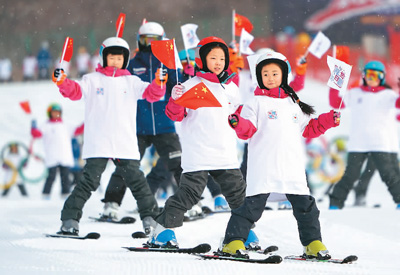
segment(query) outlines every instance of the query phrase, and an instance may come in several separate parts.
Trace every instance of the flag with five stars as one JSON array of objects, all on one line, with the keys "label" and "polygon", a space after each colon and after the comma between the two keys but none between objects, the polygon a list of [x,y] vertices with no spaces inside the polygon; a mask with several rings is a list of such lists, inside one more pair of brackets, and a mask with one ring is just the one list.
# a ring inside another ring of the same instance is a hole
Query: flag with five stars
[{"label": "flag with five stars", "polygon": [[242,29],[245,29],[249,34],[253,30],[253,26],[249,19],[247,17],[237,14],[235,14],[234,23],[235,32],[235,36],[241,36]]},{"label": "flag with five stars", "polygon": [[202,107],[222,107],[222,106],[209,89],[203,82],[199,83],[186,92],[179,98],[174,102],[177,104],[184,107],[195,110]]},{"label": "flag with five stars", "polygon": [[152,52],[157,59],[163,64],[170,69],[174,69],[175,70],[178,68],[182,68],[182,65],[179,59],[178,52],[177,52],[174,39],[169,40],[152,41],[151,44],[151,48]]},{"label": "flag with five stars", "polygon": [[62,60],[63,61],[69,62],[71,60],[73,53],[73,39],[69,37],[68,36],[65,40],[63,48],[63,52],[60,60],[60,64],[62,64]]}]

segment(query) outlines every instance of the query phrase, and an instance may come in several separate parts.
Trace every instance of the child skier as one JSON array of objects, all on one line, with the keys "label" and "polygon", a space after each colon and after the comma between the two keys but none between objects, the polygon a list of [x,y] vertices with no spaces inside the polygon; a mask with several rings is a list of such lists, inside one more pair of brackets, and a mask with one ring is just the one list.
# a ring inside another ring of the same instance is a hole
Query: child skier
[{"label": "child skier", "polygon": [[63,198],[70,194],[71,184],[69,177],[70,169],[74,164],[71,140],[73,137],[83,133],[83,125],[76,128],[65,123],[62,119],[62,110],[61,105],[57,103],[53,103],[48,106],[47,111],[48,121],[39,127],[37,125],[36,120],[32,121],[31,134],[33,138],[43,138],[45,153],[45,163],[48,170],[48,174],[43,188],[42,195],[44,199],[50,199],[51,189],[56,177],[57,171],[59,171],[61,180],[61,194]]},{"label": "child skier", "polygon": [[[209,173],[221,187],[222,193],[228,202],[231,209],[239,207],[244,200],[246,184],[240,171],[236,148],[236,139],[235,134],[226,123],[226,117],[238,107],[240,99],[238,87],[231,80],[232,75],[227,74],[229,62],[229,54],[227,45],[223,40],[217,37],[208,37],[201,40],[198,44],[199,55],[196,59],[196,64],[201,71],[196,72],[196,76],[179,85],[174,86],[170,100],[166,108],[166,114],[174,121],[181,121],[180,136],[182,147],[182,174],[179,187],[173,196],[169,197],[163,210],[155,219],[158,224],[152,233],[148,242],[150,246],[161,247],[178,246],[174,231],[176,227],[182,226],[184,215],[187,210],[191,209],[193,205],[197,204],[207,184]],[[223,107],[205,107],[194,110],[185,108],[174,103],[182,94],[200,82],[204,83],[218,100]]]},{"label": "child skier", "polygon": [[79,223],[84,205],[94,191],[99,187],[101,175],[105,169],[108,159],[112,159],[115,165],[120,167],[126,182],[137,202],[141,219],[148,217],[154,217],[158,212],[157,203],[147,183],[139,163],[140,156],[137,144],[136,129],[136,109],[138,99],[144,98],[153,102],[158,100],[165,94],[165,84],[161,86],[161,80],[166,80],[167,76],[160,70],[156,73],[156,77],[152,83],[143,82],[137,77],[130,74],[126,69],[129,60],[130,50],[127,42],[121,38],[111,37],[104,41],[100,49],[100,63],[95,72],[85,75],[79,83],[65,78],[66,74],[60,69],[55,69],[53,80],[57,85],[62,95],[73,100],[85,99],[85,126],[82,158],[87,160],[81,178],[65,203],[61,213],[62,226],[59,234],[68,234],[77,235],[79,231]]},{"label": "child skier", "polygon": [[[351,125],[349,135],[347,164],[345,172],[343,176],[339,182],[335,184],[330,196],[330,209],[342,209],[349,192],[352,188],[354,183],[360,176],[361,169],[366,159],[372,160],[380,174],[382,180],[387,185],[388,189],[399,210],[400,208],[400,172],[397,155],[398,149],[398,140],[395,112],[396,108],[400,108],[400,96],[390,88],[385,82],[386,67],[379,61],[370,61],[365,66],[363,72],[363,81],[362,85],[349,91],[342,106],[351,108]],[[338,91],[334,89],[330,89],[329,101],[333,108],[338,108],[342,99],[339,95]]]},{"label": "child skier", "polygon": [[270,52],[260,57],[256,66],[256,74],[258,86],[254,92],[255,96],[233,114],[229,116],[228,122],[236,132],[237,136],[242,139],[249,139],[248,148],[247,189],[244,204],[233,211],[227,227],[222,251],[232,255],[245,248],[244,243],[252,225],[260,219],[268,199],[287,199],[292,204],[293,212],[298,224],[301,242],[308,257],[315,257],[326,259],[331,258],[322,242],[319,220],[319,212],[314,199],[310,194],[307,185],[305,171],[306,158],[303,137],[317,137],[323,134],[328,129],[339,125],[339,113],[332,111],[321,115],[315,120],[309,116],[315,112],[312,107],[300,101],[297,95],[287,82],[290,65],[285,56],[276,52]]}]

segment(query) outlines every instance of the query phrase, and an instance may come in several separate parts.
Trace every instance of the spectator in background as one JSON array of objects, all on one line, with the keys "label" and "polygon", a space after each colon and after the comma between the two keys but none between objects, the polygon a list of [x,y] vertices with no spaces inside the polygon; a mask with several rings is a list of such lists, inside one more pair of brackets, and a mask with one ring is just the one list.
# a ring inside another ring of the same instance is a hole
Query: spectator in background
[{"label": "spectator in background", "polygon": [[91,57],[84,46],[80,46],[78,50],[78,54],[76,58],[76,64],[78,73],[78,77],[82,77],[85,74],[89,73],[89,69],[91,65]]},{"label": "spectator in background", "polygon": [[35,80],[35,76],[38,64],[36,57],[29,51],[23,60],[23,80],[26,81]]},{"label": "spectator in background", "polygon": [[5,59],[0,59],[0,82],[10,82],[12,79],[12,64],[10,59],[8,58],[3,58]]},{"label": "spectator in background", "polygon": [[100,61],[99,50],[97,49],[94,54],[91,58],[91,70],[94,71],[97,67]]},{"label": "spectator in background", "polygon": [[51,61],[52,59],[49,50],[49,45],[48,41],[43,41],[41,45],[41,48],[38,53],[37,58],[39,73],[38,80],[46,79],[46,80],[50,79],[49,70],[52,62]]}]

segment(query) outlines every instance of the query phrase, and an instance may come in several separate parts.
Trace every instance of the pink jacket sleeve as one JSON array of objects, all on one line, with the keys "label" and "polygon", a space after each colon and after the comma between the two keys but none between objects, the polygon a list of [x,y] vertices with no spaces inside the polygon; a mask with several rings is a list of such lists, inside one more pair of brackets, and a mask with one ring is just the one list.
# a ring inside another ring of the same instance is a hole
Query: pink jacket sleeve
[{"label": "pink jacket sleeve", "polygon": [[82,98],[82,93],[80,85],[76,82],[67,78],[66,78],[62,84],[58,86],[60,93],[65,97],[70,99],[74,101],[79,100]]},{"label": "pink jacket sleeve", "polygon": [[243,106],[239,106],[234,115],[236,115],[238,119],[238,123],[236,127],[234,128],[231,126],[235,131],[237,135],[240,139],[246,140],[252,137],[257,130],[257,128],[253,125],[251,121],[244,118],[240,116],[241,111]]},{"label": "pink jacket sleeve", "polygon": [[[332,108],[338,109],[342,100],[342,99],[339,95],[339,91],[335,89],[331,88],[330,87],[329,94],[329,102]],[[343,101],[341,108],[345,108],[345,105]]]},{"label": "pink jacket sleeve", "polygon": [[320,115],[319,117],[315,119],[311,119],[307,126],[306,126],[304,131],[303,133],[303,137],[308,138],[314,138],[318,137],[326,132],[330,128],[338,126],[339,125],[335,125],[334,120],[334,112],[332,109],[329,113],[325,113]]},{"label": "pink jacket sleeve", "polygon": [[75,129],[74,136],[82,135],[84,131],[84,125],[82,122],[82,125],[81,125]]},{"label": "pink jacket sleeve", "polygon": [[172,98],[171,96],[165,110],[166,115],[173,121],[182,121],[185,116],[187,115],[186,111],[184,107],[177,104],[176,104]]},{"label": "pink jacket sleeve", "polygon": [[31,134],[33,138],[38,138],[42,137],[42,134],[40,130],[36,128],[31,128]]},{"label": "pink jacket sleeve", "polygon": [[290,85],[296,93],[297,92],[301,91],[304,87],[305,81],[305,75],[296,75],[292,82],[291,81]]},{"label": "pink jacket sleeve", "polygon": [[164,96],[166,90],[166,86],[164,82],[164,84],[162,87],[156,84],[154,79],[151,84],[146,88],[143,94],[142,98],[147,100],[149,102],[155,102],[160,100],[160,98]]}]

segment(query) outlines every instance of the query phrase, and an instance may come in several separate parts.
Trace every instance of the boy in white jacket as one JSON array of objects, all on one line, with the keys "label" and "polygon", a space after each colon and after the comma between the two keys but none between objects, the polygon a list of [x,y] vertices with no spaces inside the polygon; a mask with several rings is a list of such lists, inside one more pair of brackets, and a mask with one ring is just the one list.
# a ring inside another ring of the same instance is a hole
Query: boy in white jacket
[{"label": "boy in white jacket", "polygon": [[130,50],[126,41],[121,38],[111,37],[104,41],[100,49],[100,64],[95,72],[84,75],[80,83],[67,79],[62,69],[55,69],[53,80],[57,85],[62,95],[73,100],[85,99],[85,126],[82,158],[87,160],[81,178],[65,203],[61,213],[62,226],[59,234],[65,234],[78,235],[79,229],[79,223],[84,205],[94,191],[99,187],[101,175],[104,171],[110,158],[116,166],[121,166],[128,186],[137,201],[140,216],[142,220],[148,217],[153,218],[158,212],[157,203],[147,183],[143,173],[140,169],[140,155],[138,150],[136,132],[136,114],[137,100],[143,98],[153,102],[159,100],[165,93],[165,85],[161,85],[161,81],[165,81],[168,77],[162,70],[158,70],[156,78],[151,84],[140,80],[137,76],[132,76],[126,68],[129,61]]}]

